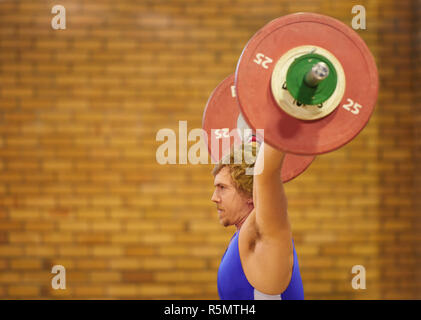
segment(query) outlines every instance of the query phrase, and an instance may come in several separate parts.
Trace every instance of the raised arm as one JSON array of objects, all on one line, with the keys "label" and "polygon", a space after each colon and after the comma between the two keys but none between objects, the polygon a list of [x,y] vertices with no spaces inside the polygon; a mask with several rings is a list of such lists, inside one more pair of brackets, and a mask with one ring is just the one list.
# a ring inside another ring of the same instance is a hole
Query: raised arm
[{"label": "raised arm", "polygon": [[256,214],[256,223],[261,234],[267,237],[279,239],[280,237],[285,238],[291,238],[291,230],[287,212],[287,201],[280,176],[285,154],[278,150],[263,142],[260,147],[255,164],[255,172],[260,174],[254,175],[253,193],[253,197]]},{"label": "raised arm", "polygon": [[281,170],[285,154],[273,148],[266,144],[262,144],[256,159],[253,189],[254,211],[255,214],[254,219],[259,236],[252,251],[243,250],[243,259],[247,278],[252,286],[264,293],[276,295],[284,291],[288,286],[292,275],[293,255],[292,234],[287,212],[287,201],[281,179]]}]

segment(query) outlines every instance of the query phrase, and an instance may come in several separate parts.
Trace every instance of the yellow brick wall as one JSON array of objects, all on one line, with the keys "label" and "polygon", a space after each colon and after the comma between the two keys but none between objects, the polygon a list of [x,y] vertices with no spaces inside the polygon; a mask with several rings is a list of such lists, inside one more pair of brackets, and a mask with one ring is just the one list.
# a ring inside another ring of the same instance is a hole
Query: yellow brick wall
[{"label": "yellow brick wall", "polygon": [[[413,184],[414,188],[413,192],[414,208],[416,212],[421,212],[421,197],[418,196],[421,194],[421,125],[420,127],[421,119],[421,91],[416,89],[421,80],[421,0],[413,1],[412,7],[414,26],[412,36],[412,41],[414,48],[414,63],[416,72],[413,77],[414,81],[412,86],[413,92],[412,101],[414,105],[415,112],[413,112],[415,118],[414,149],[414,182]],[[419,227],[414,227],[415,233],[409,237],[419,242],[421,239],[420,235],[421,215],[413,217],[413,223]],[[417,298],[420,298],[420,293],[421,274],[419,266],[420,262],[418,261],[416,276],[413,280],[417,284],[415,285],[418,292]],[[415,246],[415,253],[419,258],[421,255],[421,246]]]},{"label": "yellow brick wall", "polygon": [[[420,195],[421,190],[420,111],[414,117],[415,99],[421,95],[413,84],[416,78],[414,63],[419,63],[420,37],[415,32],[421,17],[417,1],[288,1],[284,0],[208,1],[165,0],[153,1],[96,1],[60,0],[67,12],[66,30],[55,31],[51,27],[53,1],[0,1],[0,298],[201,299],[217,299],[216,279],[219,262],[234,228],[223,229],[219,224],[211,201],[212,187],[211,165],[159,165],[154,157],[157,148],[156,133],[162,128],[178,129],[178,121],[187,120],[188,130],[201,127],[203,109],[210,93],[218,83],[234,70],[242,48],[258,29],[276,17],[299,11],[312,11],[332,16],[350,25],[352,20],[351,7],[356,4],[364,5],[367,11],[367,30],[358,31],[373,52],[379,69],[380,89],[376,111],[364,131],[347,146],[333,153],[319,156],[304,174],[285,186],[289,202],[289,211],[307,299],[421,299],[420,244]],[[364,265],[367,273],[367,290],[354,290],[351,285],[353,265]],[[51,286],[53,265],[65,265],[67,278],[66,290],[54,290]]]}]

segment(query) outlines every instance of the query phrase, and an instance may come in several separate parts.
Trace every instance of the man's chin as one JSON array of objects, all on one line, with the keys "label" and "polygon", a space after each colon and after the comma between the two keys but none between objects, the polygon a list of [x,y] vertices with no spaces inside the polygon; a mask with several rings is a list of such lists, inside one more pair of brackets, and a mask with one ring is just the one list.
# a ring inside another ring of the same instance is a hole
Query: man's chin
[{"label": "man's chin", "polygon": [[219,221],[222,226],[227,227],[231,225],[228,220],[223,219],[219,218],[221,219]]}]

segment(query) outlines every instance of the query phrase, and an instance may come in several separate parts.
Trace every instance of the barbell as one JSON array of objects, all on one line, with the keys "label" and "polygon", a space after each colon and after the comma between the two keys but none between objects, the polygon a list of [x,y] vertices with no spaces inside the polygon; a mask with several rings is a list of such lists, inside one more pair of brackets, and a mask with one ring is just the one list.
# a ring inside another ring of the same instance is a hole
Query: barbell
[{"label": "barbell", "polygon": [[[347,144],[358,135],[367,124],[374,110],[378,93],[378,73],[374,58],[362,38],[352,29],[340,21],[331,17],[314,13],[295,13],[278,18],[270,22],[253,35],[244,48],[237,64],[234,80],[229,76],[214,91],[208,101],[203,118],[203,128],[210,133],[212,129],[230,128],[236,125],[236,121],[250,127],[259,138],[259,129],[263,129],[265,142],[278,149],[295,156],[295,176],[304,171],[312,161],[315,155],[331,152]],[[298,155],[310,157],[299,158]]]}]

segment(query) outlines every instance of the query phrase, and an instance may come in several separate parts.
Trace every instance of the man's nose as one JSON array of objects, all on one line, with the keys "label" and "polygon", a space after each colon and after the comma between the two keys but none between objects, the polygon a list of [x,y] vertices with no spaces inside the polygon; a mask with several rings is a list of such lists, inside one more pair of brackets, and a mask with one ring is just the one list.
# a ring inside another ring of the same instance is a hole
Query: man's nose
[{"label": "man's nose", "polygon": [[219,202],[219,196],[218,198],[217,194],[216,190],[215,190],[212,196],[211,201],[216,202],[216,203]]}]

